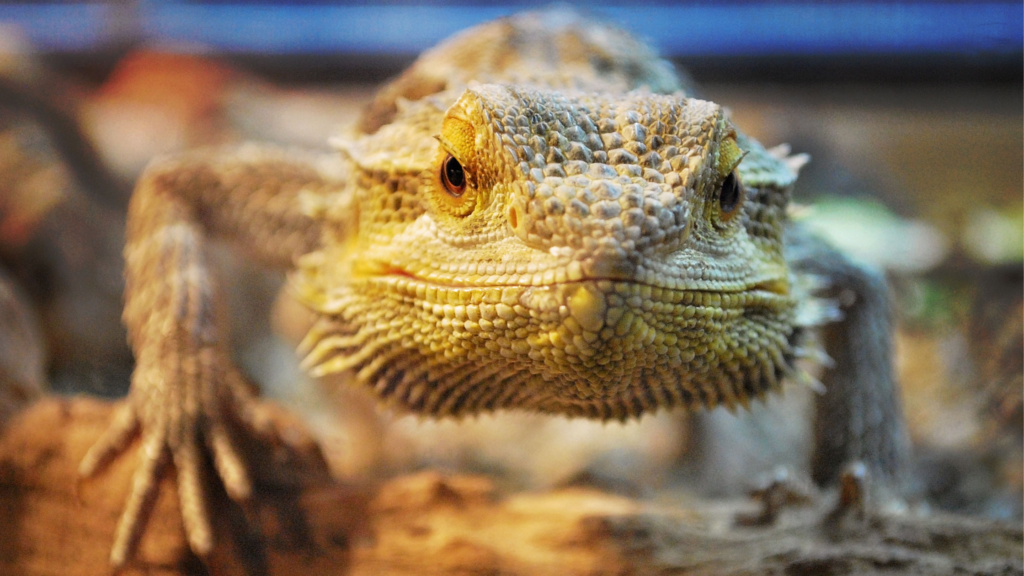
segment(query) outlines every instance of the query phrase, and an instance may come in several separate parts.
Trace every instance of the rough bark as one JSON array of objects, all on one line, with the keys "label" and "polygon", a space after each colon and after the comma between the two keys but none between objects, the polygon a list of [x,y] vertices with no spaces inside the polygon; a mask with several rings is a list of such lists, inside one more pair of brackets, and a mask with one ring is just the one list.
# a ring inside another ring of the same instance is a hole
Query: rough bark
[{"label": "rough bark", "polygon": [[[290,478],[260,478],[256,503],[243,507],[233,504],[220,492],[214,498],[224,511],[216,528],[219,545],[205,565],[190,555],[181,524],[173,481],[165,479],[137,558],[124,575],[381,575],[484,574],[541,575],[714,574],[770,575],[865,574],[1022,574],[1023,535],[1019,526],[954,516],[871,516],[861,521],[850,517],[838,527],[824,529],[825,499],[805,508],[786,510],[771,527],[739,527],[732,521],[738,511],[752,511],[752,502],[679,502],[678,506],[630,499],[584,488],[499,496],[490,480],[479,476],[443,476],[430,472],[396,478],[376,488],[350,486],[332,480],[316,466],[296,465]],[[0,566],[2,575],[96,575],[109,573],[107,554],[134,467],[134,452],[118,460],[99,478],[79,484],[75,470],[83,454],[108,422],[113,405],[93,400],[48,398],[11,419],[0,438]]]}]

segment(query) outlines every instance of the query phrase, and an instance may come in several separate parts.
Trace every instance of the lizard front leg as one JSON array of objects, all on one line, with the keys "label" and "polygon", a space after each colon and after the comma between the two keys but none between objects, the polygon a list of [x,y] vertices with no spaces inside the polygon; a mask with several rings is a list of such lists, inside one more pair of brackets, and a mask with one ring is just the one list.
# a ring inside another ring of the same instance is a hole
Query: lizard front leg
[{"label": "lizard front leg", "polygon": [[183,520],[190,548],[201,557],[209,553],[214,545],[204,489],[208,453],[229,496],[240,501],[251,495],[252,483],[233,432],[269,434],[271,428],[254,407],[253,392],[230,359],[225,308],[209,255],[210,238],[220,237],[240,243],[251,254],[270,265],[284,266],[317,244],[317,225],[300,211],[299,194],[341,189],[339,177],[298,156],[251,146],[229,151],[200,152],[157,162],[144,173],[129,204],[126,244],[126,303],[123,315],[136,359],[129,397],[116,413],[109,428],[84,457],[79,470],[84,477],[93,476],[140,435],[142,460],[134,475],[132,488],[116,532],[110,561],[122,566],[132,555],[153,502],[159,480],[168,463],[177,468],[177,486]]},{"label": "lizard front leg", "polygon": [[787,238],[787,247],[794,269],[820,277],[826,285],[824,296],[834,299],[840,307],[842,320],[822,327],[822,341],[833,362],[821,376],[826,390],[815,399],[814,442],[811,464],[812,477],[820,486],[836,483],[845,467],[855,462],[864,462],[873,492],[882,498],[898,498],[903,488],[909,455],[909,445],[899,390],[894,370],[893,317],[887,284],[881,273],[865,265],[856,263],[824,242],[794,228]]}]

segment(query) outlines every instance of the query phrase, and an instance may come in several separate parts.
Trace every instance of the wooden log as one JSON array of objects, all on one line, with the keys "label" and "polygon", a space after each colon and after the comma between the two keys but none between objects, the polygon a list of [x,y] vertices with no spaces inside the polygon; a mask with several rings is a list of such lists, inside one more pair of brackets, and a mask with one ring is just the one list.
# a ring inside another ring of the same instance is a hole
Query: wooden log
[{"label": "wooden log", "polygon": [[[427,472],[391,479],[377,488],[352,486],[330,479],[317,464],[308,462],[284,467],[285,475],[257,478],[256,500],[245,508],[230,502],[222,492],[214,490],[218,546],[205,564],[190,554],[184,539],[172,477],[165,479],[136,559],[122,574],[171,576],[201,574],[290,576],[349,575],[533,575],[724,574],[763,575],[870,574],[1022,574],[1022,528],[992,521],[944,515],[869,515],[835,530],[822,529],[828,499],[802,509],[786,509],[772,526],[738,526],[732,519],[757,507],[752,502],[657,502],[632,499],[582,487],[500,496],[490,478]],[[24,410],[5,427],[0,442],[0,575],[69,576],[108,574],[107,554],[136,461],[134,450],[116,461],[99,478],[79,483],[76,473],[79,460],[109,420],[113,405],[98,400],[47,398]]]}]

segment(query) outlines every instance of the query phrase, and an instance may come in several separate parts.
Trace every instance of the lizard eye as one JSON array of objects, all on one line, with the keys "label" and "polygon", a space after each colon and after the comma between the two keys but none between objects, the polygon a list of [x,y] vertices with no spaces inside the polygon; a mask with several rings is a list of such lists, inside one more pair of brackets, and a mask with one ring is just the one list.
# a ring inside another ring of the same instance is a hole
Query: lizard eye
[{"label": "lizard eye", "polygon": [[464,170],[459,161],[449,154],[442,163],[441,168],[441,180],[447,192],[456,198],[461,196],[466,191],[466,179]]},{"label": "lizard eye", "polygon": [[722,186],[718,199],[720,211],[723,216],[731,216],[740,204],[744,193],[742,185],[736,176],[735,172],[731,172],[724,180]]}]

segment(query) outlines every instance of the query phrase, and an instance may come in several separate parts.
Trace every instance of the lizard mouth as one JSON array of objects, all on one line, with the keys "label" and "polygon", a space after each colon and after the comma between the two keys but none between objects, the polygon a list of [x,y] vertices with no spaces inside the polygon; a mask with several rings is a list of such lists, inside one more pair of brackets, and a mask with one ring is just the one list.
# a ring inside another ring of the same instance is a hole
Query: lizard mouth
[{"label": "lizard mouth", "polygon": [[363,262],[355,268],[355,277],[396,282],[403,280],[446,289],[517,288],[524,289],[587,282],[629,284],[676,292],[695,292],[731,294],[760,292],[782,297],[790,295],[790,286],[787,278],[779,276],[727,283],[692,282],[676,279],[665,279],[659,280],[639,279],[626,274],[591,277],[573,273],[569,267],[539,273],[516,275],[482,275],[472,274],[461,277],[457,275],[430,269],[425,272],[415,273],[403,267],[379,262]]},{"label": "lizard mouth", "polygon": [[[736,402],[776,387],[788,371],[795,337],[788,325],[798,305],[786,282],[768,276],[727,285],[660,287],[635,278],[550,278],[527,282],[408,266],[382,260],[367,259],[349,264],[347,282],[335,293],[316,292],[307,302],[324,316],[303,342],[304,367],[316,376],[352,369],[359,380],[373,386],[376,393],[412,411],[431,414],[459,414],[502,408],[528,407],[545,412],[602,418],[639,414],[659,406],[677,405],[694,407]],[[729,366],[727,372],[708,370],[709,365]]]}]

